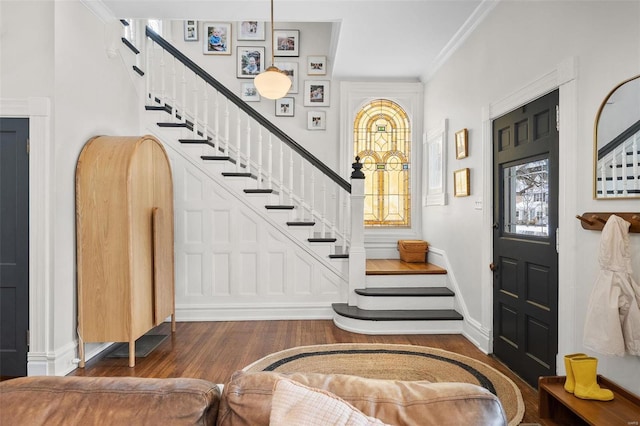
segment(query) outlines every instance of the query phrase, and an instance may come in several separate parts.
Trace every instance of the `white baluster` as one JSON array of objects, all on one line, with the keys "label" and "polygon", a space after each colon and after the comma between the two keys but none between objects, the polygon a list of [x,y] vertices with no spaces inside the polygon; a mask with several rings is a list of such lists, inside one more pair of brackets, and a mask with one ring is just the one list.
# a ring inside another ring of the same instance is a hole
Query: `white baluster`
[{"label": "white baluster", "polygon": [[177,60],[172,55],[171,80],[171,99],[170,99],[172,107],[172,113],[171,111],[172,118],[172,122],[177,122],[177,106],[176,102],[177,94],[177,75],[176,64]]},{"label": "white baluster", "polygon": [[182,117],[182,122],[185,123],[187,122],[186,112],[186,106],[187,80],[186,75],[187,67],[182,63],[182,67],[181,86],[180,88],[181,92],[181,105],[180,105]]},{"label": "white baluster", "polygon": [[[198,103],[199,95],[197,85],[198,81],[198,77],[196,73],[193,73],[193,86],[192,90],[193,102],[193,139],[198,139],[198,132],[199,128],[198,123],[198,111],[199,101]],[[206,129],[202,130],[204,140],[206,138]]]},{"label": "white baluster", "polygon": [[607,197],[607,189],[606,180],[607,176],[606,173],[606,165],[604,161],[603,161],[600,168],[600,174],[601,178],[600,181],[601,193],[602,197]]},{"label": "white baluster", "polygon": [[[203,87],[202,91],[203,93],[203,122],[202,127],[203,139],[207,139],[208,132],[209,128],[209,90],[210,92],[209,85],[202,79]],[[214,136],[217,137],[217,134]]]},{"label": "white baluster", "polygon": [[300,172],[300,198],[301,202],[300,215],[300,220],[304,222],[305,213],[304,209],[305,199],[305,184],[304,165],[305,161],[301,157]]},{"label": "white baluster", "polygon": [[161,49],[160,66],[161,71],[160,76],[161,81],[160,94],[159,98],[162,106],[166,106],[167,102],[166,95],[166,58],[165,60],[166,51],[163,49]]},{"label": "white baluster", "polygon": [[279,148],[280,146],[279,157],[279,172],[280,194],[280,204],[283,205],[285,204],[285,195],[284,172],[284,144],[280,141]]},{"label": "white baluster", "polygon": [[627,180],[627,166],[628,162],[627,157],[627,151],[624,145],[622,145],[621,152],[621,186],[623,195],[628,195]]},{"label": "white baluster", "polygon": [[246,150],[246,171],[247,173],[251,173],[251,119],[247,114],[247,126],[246,143],[247,145]]},{"label": "white baluster", "polygon": [[316,173],[316,169],[312,167],[310,175],[310,191],[311,193],[309,197],[309,210],[311,218],[310,217],[311,221],[314,221],[315,211],[316,210],[315,203],[315,195],[316,181],[315,177]]},{"label": "white baluster", "polygon": [[240,173],[241,153],[241,121],[239,112],[239,108],[237,108],[236,133],[237,133],[236,138],[237,145],[236,148],[237,157],[236,162],[236,172]]},{"label": "white baluster", "polygon": [[326,186],[326,176],[324,180],[323,178],[322,191],[322,231],[321,229],[322,234],[322,238],[325,238],[326,234],[326,226],[327,218],[326,214],[327,212],[326,191],[327,187]]},{"label": "white baluster", "polygon": [[154,73],[151,71],[151,67],[153,50],[154,42],[148,38],[146,43],[145,68],[145,105],[153,105],[152,82],[153,77]]},{"label": "white baluster", "polygon": [[273,146],[272,135],[273,134],[269,133],[268,138],[268,161],[267,182],[268,188],[273,188],[272,178],[273,170]]},{"label": "white baluster", "polygon": [[289,186],[290,184],[289,191],[289,197],[291,205],[295,205],[294,202],[293,190],[294,188],[294,162],[293,157],[294,153],[293,149],[290,149],[289,152],[290,153],[289,158]]},{"label": "white baluster", "polygon": [[633,189],[640,190],[640,169],[639,164],[640,159],[638,153],[639,148],[640,150],[640,133],[636,133],[634,136],[631,148],[632,148],[632,160],[633,166],[632,171],[634,179],[635,184]]},{"label": "white baluster", "polygon": [[260,127],[258,127],[258,152],[257,156],[258,160],[257,179],[257,187],[262,189],[263,165],[263,137],[262,132]]},{"label": "white baluster", "polygon": [[226,155],[229,155],[229,141],[230,135],[229,137],[230,127],[230,118],[229,101],[227,98],[225,102],[224,131],[224,147],[223,151],[224,151]]}]

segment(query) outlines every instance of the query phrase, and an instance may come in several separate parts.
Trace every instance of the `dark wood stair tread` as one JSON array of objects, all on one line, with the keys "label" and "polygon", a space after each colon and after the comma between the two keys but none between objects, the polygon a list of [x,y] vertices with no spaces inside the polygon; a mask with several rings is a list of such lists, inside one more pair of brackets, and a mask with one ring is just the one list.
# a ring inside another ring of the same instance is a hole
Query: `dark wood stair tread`
[{"label": "dark wood stair tread", "polygon": [[307,226],[314,226],[316,222],[312,221],[289,221],[285,223],[289,226],[296,226],[300,227]]},{"label": "dark wood stair tread", "polygon": [[203,160],[223,161],[229,161],[231,160],[229,156],[218,156],[204,155],[200,157]]},{"label": "dark wood stair tread", "polygon": [[376,288],[355,289],[356,294],[367,296],[403,297],[448,297],[456,295],[453,291],[446,287],[382,287]]},{"label": "dark wood stair tread", "polygon": [[356,306],[350,306],[345,303],[334,303],[332,306],[335,312],[340,315],[345,317],[362,320],[377,321],[433,321],[454,320],[458,321],[463,319],[463,315],[452,309],[415,310],[367,310],[361,309]]},{"label": "dark wood stair tread", "polygon": [[221,174],[225,177],[245,177],[254,178],[256,177],[252,174],[248,172],[224,172]]},{"label": "dark wood stair tread", "polygon": [[329,257],[331,259],[347,259],[349,258],[349,254],[347,253],[342,253],[338,254],[330,254]]},{"label": "dark wood stair tread", "polygon": [[337,238],[308,238],[308,241],[312,243],[317,242],[336,242],[337,240]]},{"label": "dark wood stair tread", "polygon": [[447,270],[431,263],[412,263],[404,262],[399,259],[366,259],[366,275],[408,275],[423,274],[430,275],[447,274]]},{"label": "dark wood stair tread", "polygon": [[266,205],[265,208],[269,210],[291,210],[295,208],[295,206],[291,205]]},{"label": "dark wood stair tread", "polygon": [[160,127],[173,128],[185,128],[188,126],[187,123],[177,122],[173,123],[169,122],[159,122],[156,124]]},{"label": "dark wood stair tread", "polygon": [[245,189],[242,191],[248,194],[277,194],[277,192],[275,190],[271,189],[260,189],[254,188],[256,189]]}]

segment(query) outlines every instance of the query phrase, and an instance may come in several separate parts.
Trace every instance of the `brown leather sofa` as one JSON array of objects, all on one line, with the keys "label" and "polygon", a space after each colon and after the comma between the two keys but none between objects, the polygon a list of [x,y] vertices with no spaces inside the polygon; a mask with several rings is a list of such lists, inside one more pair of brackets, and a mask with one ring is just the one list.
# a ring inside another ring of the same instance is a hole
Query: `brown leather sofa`
[{"label": "brown leather sofa", "polygon": [[284,374],[271,372],[246,373],[237,371],[221,392],[218,385],[201,379],[179,378],[157,379],[122,377],[27,377],[0,382],[0,425],[201,425],[250,426],[269,425],[274,385],[283,378],[312,389],[320,389],[335,395],[367,415],[392,425],[507,425],[505,414],[497,397],[479,386],[457,383],[408,382],[370,379],[352,376],[303,373]]}]

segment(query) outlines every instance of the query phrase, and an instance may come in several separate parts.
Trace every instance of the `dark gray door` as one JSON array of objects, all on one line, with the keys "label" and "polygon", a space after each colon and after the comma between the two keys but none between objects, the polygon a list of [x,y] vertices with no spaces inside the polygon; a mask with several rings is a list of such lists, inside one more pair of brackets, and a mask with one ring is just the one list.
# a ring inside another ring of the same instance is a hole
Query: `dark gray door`
[{"label": "dark gray door", "polygon": [[0,118],[0,374],[3,378],[23,376],[27,374],[29,282],[29,182],[28,135],[29,123],[28,119],[10,118]]},{"label": "dark gray door", "polygon": [[556,244],[558,209],[558,139],[557,118],[558,90],[493,121],[494,167],[494,231],[493,241],[494,261],[491,266],[494,272],[493,301],[494,354],[532,386],[537,387],[538,376],[556,375],[558,288],[558,260]]}]

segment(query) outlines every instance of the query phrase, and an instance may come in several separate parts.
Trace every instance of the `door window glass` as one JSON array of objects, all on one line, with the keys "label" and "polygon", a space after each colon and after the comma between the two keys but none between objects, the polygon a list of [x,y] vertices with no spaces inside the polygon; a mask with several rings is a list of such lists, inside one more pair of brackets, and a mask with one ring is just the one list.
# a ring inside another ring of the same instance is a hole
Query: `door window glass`
[{"label": "door window glass", "polygon": [[549,233],[548,217],[549,207],[548,203],[549,197],[549,187],[548,183],[549,171],[549,159],[543,159],[504,168],[504,201],[503,206],[504,232],[514,234],[547,237]]}]

